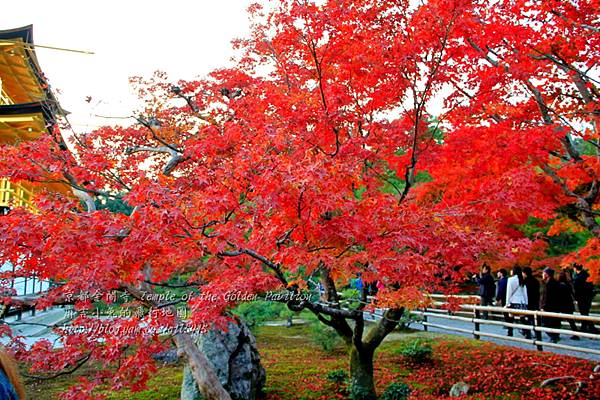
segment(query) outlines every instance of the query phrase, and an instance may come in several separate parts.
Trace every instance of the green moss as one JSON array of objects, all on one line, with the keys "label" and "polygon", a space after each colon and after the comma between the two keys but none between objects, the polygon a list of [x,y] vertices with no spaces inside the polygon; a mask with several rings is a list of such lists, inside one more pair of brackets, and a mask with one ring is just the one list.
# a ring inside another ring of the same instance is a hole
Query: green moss
[{"label": "green moss", "polygon": [[[393,332],[381,345],[375,355],[375,376],[376,386],[380,392],[392,382],[405,382],[413,391],[434,396],[446,395],[451,382],[465,379],[460,366],[487,357],[493,359],[500,354],[506,354],[506,349],[501,346],[451,335],[444,335],[428,332]],[[267,374],[266,388],[267,400],[293,400],[346,399],[348,391],[346,383],[328,379],[333,371],[348,371],[348,355],[344,347],[335,348],[331,353],[326,352],[311,339],[311,327],[307,324],[289,327],[279,326],[262,326],[257,329],[257,343]],[[156,400],[179,399],[182,376],[182,366],[160,366],[159,374],[148,382],[148,389],[135,393],[126,390],[119,392],[102,391],[108,400]],[[423,372],[434,375],[447,370],[449,375],[444,377],[445,386],[434,379],[420,379],[414,368],[406,362],[406,358],[398,353],[397,349],[418,339],[432,343],[434,365],[421,366]],[[50,381],[26,381],[27,391],[30,399],[42,400],[61,399],[60,393],[75,384],[78,376],[92,375],[94,368],[91,364],[72,376],[66,376]],[[558,355],[530,353],[540,358],[542,365],[552,358],[562,362]],[[490,395],[480,391],[474,393],[470,399],[497,399],[497,395]]]},{"label": "green moss", "polygon": [[[183,366],[165,366],[160,368],[160,374],[149,380],[147,390],[134,393],[128,390],[116,392],[105,390],[98,393],[105,395],[108,400],[165,400],[178,399],[183,375]],[[61,398],[61,393],[65,392],[69,387],[75,385],[78,377],[92,375],[95,370],[94,366],[91,365],[72,375],[64,376],[51,380],[25,380],[24,382],[28,399],[43,400],[53,400]]]},{"label": "green moss", "polygon": [[107,395],[107,400],[167,400],[178,399],[180,396],[181,383],[183,378],[183,366],[170,366],[161,368],[159,375],[151,379],[148,383],[148,389],[140,392],[133,393],[127,390],[116,392],[104,392],[103,394]]}]

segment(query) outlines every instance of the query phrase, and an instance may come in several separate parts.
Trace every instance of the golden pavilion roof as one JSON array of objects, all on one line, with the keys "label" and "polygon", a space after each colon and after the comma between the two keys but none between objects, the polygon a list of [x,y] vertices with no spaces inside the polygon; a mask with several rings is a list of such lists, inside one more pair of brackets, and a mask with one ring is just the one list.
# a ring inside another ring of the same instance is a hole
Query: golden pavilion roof
[{"label": "golden pavilion roof", "polygon": [[[0,145],[11,145],[19,142],[33,140],[48,132],[56,123],[56,115],[65,115],[51,91],[39,65],[35,52],[33,41],[32,25],[24,27],[0,31]],[[57,183],[11,182],[4,177],[0,177],[0,207],[25,206],[32,209],[31,200],[35,192],[43,188],[65,192],[69,191],[68,185]]]},{"label": "golden pavilion roof", "polygon": [[19,28],[0,31],[0,142],[13,142],[17,140],[30,140],[35,138],[49,127],[55,123],[55,115],[64,114],[49,87],[38,63],[34,48],[32,26],[30,25]]},{"label": "golden pavilion roof", "polygon": [[56,103],[56,100],[50,92],[36,57],[33,41],[32,25],[14,29],[0,31],[0,76],[2,80],[3,93],[8,94],[13,104],[36,102],[41,102],[48,101]]}]

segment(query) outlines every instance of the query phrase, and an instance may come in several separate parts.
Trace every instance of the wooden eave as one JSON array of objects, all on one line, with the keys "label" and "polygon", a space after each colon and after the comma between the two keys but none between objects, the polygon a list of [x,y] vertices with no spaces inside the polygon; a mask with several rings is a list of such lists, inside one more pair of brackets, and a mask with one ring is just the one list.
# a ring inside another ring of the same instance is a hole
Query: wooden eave
[{"label": "wooden eave", "polygon": [[48,84],[39,65],[34,49],[32,24],[21,28],[0,31],[0,75],[3,92],[11,99],[13,104],[43,102],[56,114],[64,114],[57,101],[49,89]]},{"label": "wooden eave", "polygon": [[44,106],[39,103],[26,103],[28,104],[8,105],[0,106],[0,143],[5,144],[13,144],[20,141],[34,140],[47,131],[46,127],[52,124],[51,116],[44,110]]}]

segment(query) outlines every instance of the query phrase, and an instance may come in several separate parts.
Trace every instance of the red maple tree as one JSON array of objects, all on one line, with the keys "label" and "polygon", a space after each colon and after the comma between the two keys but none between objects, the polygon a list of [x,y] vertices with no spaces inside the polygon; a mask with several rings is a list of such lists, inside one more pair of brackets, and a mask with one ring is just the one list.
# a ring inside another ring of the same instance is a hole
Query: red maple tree
[{"label": "red maple tree", "polygon": [[[84,136],[73,136],[70,153],[58,131],[42,139],[2,148],[0,175],[16,180],[57,181],[70,185],[83,202],[51,192],[37,198],[37,214],[16,209],[0,219],[2,259],[18,266],[16,274],[51,279],[58,285],[38,301],[38,306],[72,302],[79,311],[91,308],[93,300],[80,295],[93,292],[110,304],[112,291],[122,292],[143,309],[141,315],[106,319],[82,315],[71,321],[76,330],[62,331],[59,351],[43,340],[22,355],[36,370],[59,371],[90,360],[102,363],[106,368],[74,389],[71,396],[91,395],[96,384],[111,378],[112,387],[142,387],[155,366],[151,355],[164,348],[161,332],[146,329],[182,324],[175,310],[178,300],[188,307],[194,325],[218,323],[240,299],[223,293],[263,294],[269,291],[287,291],[285,301],[291,310],[309,310],[343,338],[348,350],[353,391],[374,399],[373,356],[379,344],[396,327],[405,309],[426,302],[425,292],[450,291],[484,260],[512,260],[537,248],[518,228],[532,216],[544,219],[567,218],[593,234],[585,249],[573,256],[593,267],[597,264],[598,229],[598,93],[592,73],[598,56],[598,28],[594,21],[595,1],[555,2],[433,0],[418,6],[406,1],[328,1],[320,3],[292,0],[279,2],[265,11],[258,4],[249,8],[253,21],[252,37],[234,42],[243,54],[233,68],[214,71],[207,79],[173,84],[161,73],[148,80],[134,79],[144,104],[133,127],[104,127]],[[187,357],[200,389],[208,400],[229,398],[204,356],[196,349],[188,332],[170,332],[175,344]],[[358,308],[342,308],[337,290],[359,275],[365,284]],[[168,303],[156,299],[156,287],[169,287],[175,277],[185,277],[192,295]],[[374,325],[365,324],[368,282],[382,285],[373,303],[387,311]],[[118,199],[134,207],[131,215],[96,209],[94,200]],[[318,280],[324,290],[318,298],[305,296]]]}]

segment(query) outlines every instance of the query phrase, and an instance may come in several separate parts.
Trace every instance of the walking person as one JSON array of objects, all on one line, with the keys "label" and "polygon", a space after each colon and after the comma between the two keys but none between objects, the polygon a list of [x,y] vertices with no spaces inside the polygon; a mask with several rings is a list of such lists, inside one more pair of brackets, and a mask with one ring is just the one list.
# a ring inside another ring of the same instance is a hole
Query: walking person
[{"label": "walking person", "polygon": [[[559,281],[560,295],[559,299],[560,305],[560,311],[561,313],[573,315],[575,310],[575,301],[573,288],[571,283],[570,274],[570,270],[563,269],[559,274],[558,283]],[[572,331],[577,331],[577,327],[574,319],[567,318],[569,324]],[[573,340],[581,340],[576,334],[570,337]]]},{"label": "walking person", "polygon": [[[527,309],[531,311],[535,311],[539,310],[540,298],[540,283],[533,275],[532,268],[528,266],[523,268],[523,276],[527,293],[528,300],[528,304]],[[526,317],[530,324],[534,325],[535,316],[531,315]]]},{"label": "walking person", "polygon": [[497,305],[502,306],[506,306],[506,295],[508,275],[507,270],[502,267],[497,273],[498,281],[496,293],[496,301]]},{"label": "walking person", "polygon": [[[480,302],[481,306],[494,306],[494,298],[496,291],[496,285],[494,279],[491,274],[491,269],[485,262],[481,268],[481,275],[473,275],[473,279],[478,283],[479,287]],[[487,311],[483,311],[482,315],[484,319],[488,319],[489,316]]]},{"label": "walking person", "polygon": [[[506,307],[518,310],[527,310],[528,300],[527,293],[521,267],[519,266],[514,266],[511,272],[511,276],[507,282]],[[521,329],[521,333],[525,338],[530,339],[531,337],[531,331],[526,329]],[[527,324],[528,322],[527,318],[523,315],[519,317],[521,324]],[[512,332],[512,327],[509,331],[509,337]],[[511,323],[515,319],[511,317]]]},{"label": "walking person", "polygon": [[[554,270],[548,267],[543,270],[542,277],[544,283],[540,303],[540,309],[543,311],[560,313],[560,304],[559,300],[560,294],[560,290],[559,283],[554,278]],[[542,321],[545,327],[556,329],[560,329],[560,319],[553,317],[543,317]],[[560,339],[560,333],[547,332],[547,334],[553,343],[557,343]]]},{"label": "walking person", "polygon": [[[593,284],[587,281],[589,276],[588,272],[583,269],[583,265],[576,263],[574,264],[575,274],[573,281],[573,286],[575,298],[579,311],[582,316],[588,316],[590,311],[592,302],[594,295]],[[597,333],[598,332],[592,321],[582,321],[581,326],[581,332]]]},{"label": "walking person", "polygon": [[[506,304],[506,294],[508,275],[506,269],[502,268],[497,272],[498,282],[496,292],[496,305],[504,307]],[[503,313],[503,317],[505,322],[511,322],[510,317],[508,313]],[[504,326],[505,329],[508,329],[508,335],[512,337],[513,333],[512,328]]]}]

